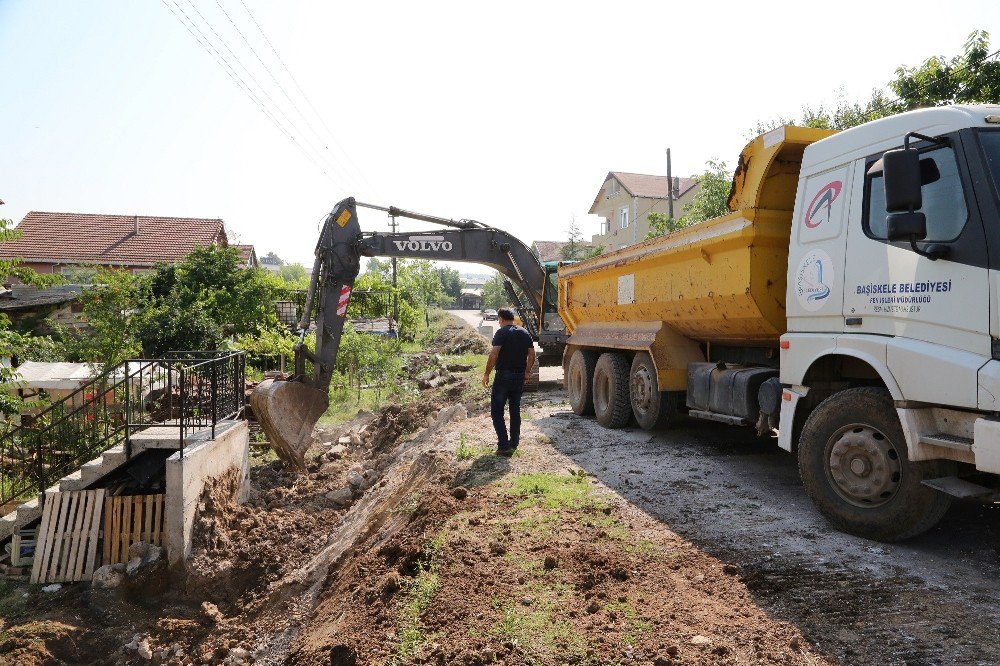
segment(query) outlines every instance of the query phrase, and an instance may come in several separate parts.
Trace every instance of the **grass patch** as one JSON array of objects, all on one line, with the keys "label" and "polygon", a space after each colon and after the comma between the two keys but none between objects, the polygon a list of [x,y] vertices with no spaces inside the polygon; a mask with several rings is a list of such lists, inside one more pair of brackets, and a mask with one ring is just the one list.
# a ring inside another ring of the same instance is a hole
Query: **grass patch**
[{"label": "grass patch", "polygon": [[589,507],[602,508],[607,505],[606,500],[597,496],[585,477],[574,475],[560,475],[548,473],[532,473],[516,476],[507,492],[512,496],[525,498],[517,505],[517,510],[535,506],[551,509],[577,509]]},{"label": "grass patch", "polygon": [[645,619],[640,617],[637,611],[628,601],[625,602],[613,602],[605,605],[605,610],[610,617],[613,615],[616,619],[620,618],[622,622],[626,626],[626,630],[623,636],[623,641],[628,645],[633,645],[642,634],[652,631],[652,623]]},{"label": "grass patch", "polygon": [[525,536],[547,539],[554,537],[560,521],[559,517],[554,514],[546,514],[538,516],[529,516],[519,520],[515,523],[515,527]]},{"label": "grass patch", "polygon": [[491,452],[491,449],[469,445],[465,433],[460,433],[459,443],[456,449],[456,455],[459,460],[469,460]]},{"label": "grass patch", "polygon": [[575,657],[578,663],[586,656],[587,646],[584,638],[568,620],[557,619],[555,614],[559,606],[558,602],[545,598],[536,598],[531,606],[524,606],[511,600],[494,602],[494,606],[500,617],[491,627],[489,633],[496,637],[515,641],[523,651],[526,664],[550,663],[554,659],[559,659],[558,663],[567,663],[566,657]]},{"label": "grass patch", "polygon": [[425,561],[418,564],[418,571],[406,593],[406,600],[400,611],[399,642],[393,664],[406,664],[435,636],[426,634],[420,620],[421,616],[429,607],[434,596],[440,587],[441,582],[437,569],[437,556],[447,539],[447,530],[442,530],[424,549]]}]

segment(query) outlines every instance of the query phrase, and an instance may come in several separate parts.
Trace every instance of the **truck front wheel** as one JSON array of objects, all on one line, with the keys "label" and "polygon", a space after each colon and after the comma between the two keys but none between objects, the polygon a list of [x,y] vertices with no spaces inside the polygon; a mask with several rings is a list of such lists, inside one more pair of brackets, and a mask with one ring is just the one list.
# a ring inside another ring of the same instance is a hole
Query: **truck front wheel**
[{"label": "truck front wheel", "polygon": [[592,389],[593,385],[594,371],[598,356],[596,352],[582,349],[578,349],[571,356],[566,378],[566,385],[571,409],[578,415],[586,415],[593,414],[594,408]]},{"label": "truck front wheel", "polygon": [[645,430],[653,430],[667,427],[672,419],[677,413],[676,402],[670,393],[660,391],[655,367],[649,354],[645,352],[638,352],[632,361],[629,382],[629,390],[632,411],[639,426]]},{"label": "truck front wheel", "polygon": [[943,516],[952,501],[950,497],[921,484],[921,480],[946,475],[946,463],[908,461],[905,440],[891,397],[885,389],[862,387],[839,391],[821,402],[806,420],[799,444],[798,459],[800,475],[806,491],[821,513],[839,530],[878,541],[897,541],[915,536],[934,526]]},{"label": "truck front wheel", "polygon": [[630,365],[628,359],[624,354],[616,352],[608,352],[601,354],[595,367],[593,382],[593,400],[596,419],[602,425],[609,428],[621,428],[629,424],[632,414],[629,393],[629,383]]}]

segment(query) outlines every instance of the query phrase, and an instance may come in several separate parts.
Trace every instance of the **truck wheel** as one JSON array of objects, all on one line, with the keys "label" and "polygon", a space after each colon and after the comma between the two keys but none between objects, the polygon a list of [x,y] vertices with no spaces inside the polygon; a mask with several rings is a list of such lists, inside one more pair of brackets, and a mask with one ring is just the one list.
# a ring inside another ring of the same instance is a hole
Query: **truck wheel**
[{"label": "truck wheel", "polygon": [[822,514],[839,530],[878,541],[898,541],[918,535],[938,523],[951,503],[951,497],[921,484],[921,480],[947,475],[948,463],[908,461],[905,439],[890,396],[885,389],[864,387],[843,390],[825,399],[809,416],[802,431],[798,452],[799,472],[807,493]]},{"label": "truck wheel", "polygon": [[623,353],[607,352],[600,355],[595,367],[593,382],[593,404],[597,421],[602,425],[609,428],[622,428],[628,424],[632,416],[629,394],[629,361]]},{"label": "truck wheel", "polygon": [[594,372],[598,357],[596,352],[588,350],[577,349],[571,357],[566,378],[566,384],[570,405],[573,412],[579,415],[586,415],[593,414],[594,410],[593,395],[592,391]]},{"label": "truck wheel", "polygon": [[659,391],[657,376],[654,364],[648,353],[639,351],[632,360],[629,382],[629,391],[632,411],[639,426],[645,430],[661,429],[667,426],[676,414],[676,404],[669,393]]}]

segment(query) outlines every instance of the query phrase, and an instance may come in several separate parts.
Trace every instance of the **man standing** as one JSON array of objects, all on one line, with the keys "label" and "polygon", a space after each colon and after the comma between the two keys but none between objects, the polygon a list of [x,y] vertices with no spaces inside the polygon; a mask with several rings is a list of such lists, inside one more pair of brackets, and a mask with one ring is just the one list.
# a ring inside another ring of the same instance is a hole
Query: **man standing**
[{"label": "man standing", "polygon": [[[521,422],[520,403],[524,383],[534,364],[535,352],[533,340],[527,330],[514,324],[514,313],[509,309],[503,308],[498,311],[500,328],[495,332],[483,379],[483,386],[488,388],[490,373],[495,367],[496,373],[492,387],[491,402],[491,415],[498,439],[497,455],[511,457],[518,446]],[[510,405],[510,434],[509,438],[504,419],[504,410],[508,401]]]}]

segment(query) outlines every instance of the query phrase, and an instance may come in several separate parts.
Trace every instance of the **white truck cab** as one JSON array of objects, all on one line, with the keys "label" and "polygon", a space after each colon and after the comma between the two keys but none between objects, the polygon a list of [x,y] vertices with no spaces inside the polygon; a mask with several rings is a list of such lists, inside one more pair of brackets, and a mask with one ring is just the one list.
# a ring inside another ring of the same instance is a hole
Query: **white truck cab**
[{"label": "white truck cab", "polygon": [[953,106],[909,112],[850,129],[808,146],[803,155],[790,238],[787,283],[787,331],[780,340],[780,378],[783,388],[778,443],[789,452],[797,445],[803,482],[818,507],[836,525],[872,538],[897,539],[917,534],[939,521],[953,496],[996,497],[996,475],[1000,474],[1000,106]]}]

